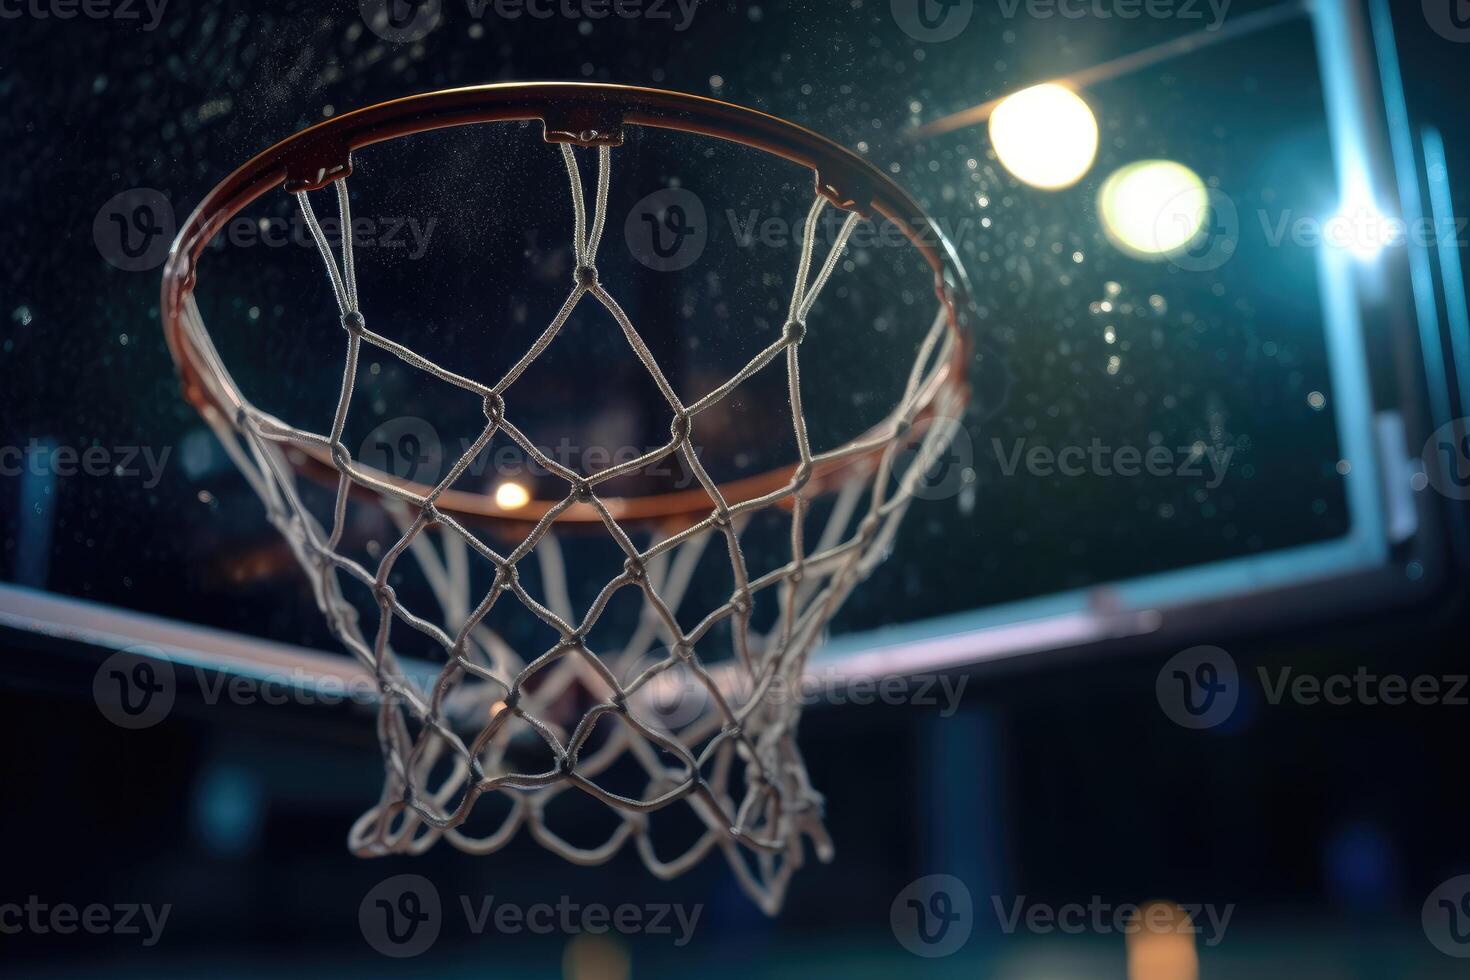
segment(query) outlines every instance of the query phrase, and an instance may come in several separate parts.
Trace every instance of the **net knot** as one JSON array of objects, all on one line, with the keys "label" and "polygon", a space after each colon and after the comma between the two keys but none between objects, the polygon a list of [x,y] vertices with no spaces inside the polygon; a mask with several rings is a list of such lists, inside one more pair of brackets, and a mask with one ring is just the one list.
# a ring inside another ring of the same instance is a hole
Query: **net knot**
[{"label": "net knot", "polygon": [[374,589],[374,592],[380,603],[391,607],[396,602],[396,591],[391,585],[385,584]]},{"label": "net knot", "polygon": [[786,322],[783,329],[783,342],[793,345],[800,344],[806,335],[806,324],[799,319],[793,319]]},{"label": "net knot", "polygon": [[570,490],[570,495],[574,501],[581,503],[586,503],[590,502],[593,496],[593,491],[590,482],[584,478],[580,478],[572,483]]},{"label": "net knot", "polygon": [[752,601],[750,592],[743,590],[732,596],[731,604],[734,611],[742,617],[748,615],[752,609]]},{"label": "net knot", "polygon": [[574,272],[574,280],[579,287],[589,290],[597,286],[599,279],[599,275],[597,269],[591,266],[578,266]]},{"label": "net knot", "polygon": [[869,514],[859,525],[859,534],[864,541],[871,540],[877,533],[881,522],[880,517],[876,514]]},{"label": "net knot", "polygon": [[361,313],[355,310],[350,310],[342,315],[342,326],[352,336],[357,337],[361,335],[365,327],[365,320]]},{"label": "net knot", "polygon": [[687,643],[680,642],[675,644],[673,648],[673,653],[683,662],[690,662],[693,656],[693,649],[691,645]]},{"label": "net knot", "polygon": [[505,409],[505,403],[503,398],[499,393],[491,392],[485,395],[482,401],[482,411],[489,422],[498,426],[504,417]]},{"label": "net knot", "polygon": [[791,489],[794,491],[799,491],[805,488],[810,481],[813,468],[809,461],[805,461],[796,468],[793,474],[791,482]]},{"label": "net knot", "polygon": [[643,581],[646,575],[646,568],[644,562],[640,559],[636,557],[629,557],[624,564],[624,570],[630,581],[635,582],[639,582]]},{"label": "net knot", "polygon": [[346,445],[338,441],[331,444],[331,457],[335,466],[340,471],[345,471],[350,467],[351,461],[351,457]]},{"label": "net knot", "polygon": [[671,420],[670,431],[674,441],[681,443],[687,439],[691,428],[691,417],[687,411],[678,411]]},{"label": "net knot", "polygon": [[721,528],[725,528],[730,527],[732,516],[728,509],[720,508],[712,512],[710,519],[714,526]]}]

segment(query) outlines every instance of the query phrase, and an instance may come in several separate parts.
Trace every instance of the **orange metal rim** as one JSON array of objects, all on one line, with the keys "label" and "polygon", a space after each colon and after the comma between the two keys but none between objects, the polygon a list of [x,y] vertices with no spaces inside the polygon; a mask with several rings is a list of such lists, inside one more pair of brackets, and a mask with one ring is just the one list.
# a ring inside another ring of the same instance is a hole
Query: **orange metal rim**
[{"label": "orange metal rim", "polygon": [[[232,418],[240,406],[224,404],[217,386],[205,382],[209,367],[182,324],[183,307],[196,285],[196,262],[214,236],[251,203],[278,187],[290,192],[319,189],[350,174],[352,151],[379,142],[443,128],[487,122],[541,121],[546,140],[583,146],[620,145],[626,125],[683,131],[738,142],[787,159],[813,170],[817,192],[839,208],[894,222],[934,272],[935,293],[957,342],[939,385],[967,399],[966,368],[972,347],[967,320],[969,293],[967,278],[954,248],[940,229],[907,192],[869,162],[823,136],[775,116],[711,98],[642,87],[594,83],[536,82],[486,85],[429,92],[389,101],[337,116],[288,137],[245,163],[208,193],[183,226],[173,244],[163,274],[161,310],[166,339],[180,372],[184,395],[200,412]],[[712,502],[702,489],[633,498],[600,498],[615,520],[680,529],[708,516]],[[435,502],[440,511],[481,524],[527,524],[538,520],[559,502],[538,499],[511,510],[500,507],[490,495],[448,489]],[[808,496],[830,490],[878,461],[885,446],[816,466],[803,493]],[[737,503],[770,493],[791,482],[794,465],[721,485],[727,500]],[[338,476],[329,455],[302,448],[300,470],[309,477],[334,483]],[[558,522],[598,523],[602,516],[588,504],[575,504],[558,515]],[[374,475],[421,497],[433,490],[374,470]],[[935,412],[933,391],[911,432],[918,433]]]}]

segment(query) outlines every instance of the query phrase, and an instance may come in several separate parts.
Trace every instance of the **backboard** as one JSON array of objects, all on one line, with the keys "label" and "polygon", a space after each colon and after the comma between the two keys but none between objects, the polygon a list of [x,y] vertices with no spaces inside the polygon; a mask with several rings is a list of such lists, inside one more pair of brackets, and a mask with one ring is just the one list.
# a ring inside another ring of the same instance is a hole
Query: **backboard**
[{"label": "backboard", "polygon": [[[1385,214],[1413,220],[1442,210],[1443,187],[1420,196],[1421,140],[1395,110],[1392,37],[1354,4],[1235,4],[1224,23],[1100,22],[1066,46],[1030,44],[1054,23],[1008,19],[1000,6],[951,5],[970,17],[962,33],[911,18],[913,4],[860,4],[835,16],[821,3],[713,3],[641,6],[642,17],[581,18],[576,29],[459,4],[425,4],[414,17],[387,5],[200,7],[94,34],[110,68],[47,103],[67,106],[66,130],[14,127],[29,172],[3,188],[8,213],[36,214],[24,249],[6,256],[17,290],[5,314],[0,624],[59,638],[87,655],[151,642],[183,660],[249,673],[300,663],[327,676],[344,668],[303,577],[213,436],[185,403],[159,327],[157,280],[172,231],[204,193],[243,159],[291,132],[361,105],[435,88],[508,79],[567,78],[650,84],[728,99],[802,123],[866,157],[914,195],[953,240],[975,286],[973,397],[951,455],[934,472],[884,562],[840,615],[815,667],[839,675],[909,675],[1206,622],[1311,615],[1333,602],[1429,588],[1442,557],[1441,486],[1421,447],[1466,404],[1445,367],[1466,352],[1438,338],[1445,269],[1431,274],[1432,242],[1321,241],[1333,217],[1364,218],[1370,239]],[[434,259],[477,249],[489,265],[527,260],[569,274],[538,217],[541,174],[515,184],[505,174],[537,170],[451,138],[430,180],[407,158],[383,157],[360,253],[382,276],[428,286],[423,328],[452,346],[472,342],[455,315],[475,295],[511,330],[529,331],[524,301]],[[674,235],[671,204],[701,204],[707,247],[681,269],[688,293],[660,291],[657,264],[684,262],[689,253],[633,257],[626,269],[652,283],[638,294],[676,338],[682,321],[739,316],[763,240],[799,218],[768,203],[733,207],[719,196],[744,181],[779,186],[791,177],[703,159],[676,139],[647,152],[643,185],[665,196],[616,199],[609,241],[630,250],[650,229]],[[268,204],[224,246],[253,261],[211,298],[216,313],[274,330],[272,346],[243,331],[227,340],[283,405],[330,402],[318,338],[292,328],[282,313],[293,299],[329,300],[290,207]],[[1050,191],[1020,181],[995,154],[983,119],[941,132],[933,123],[1051,79],[1070,79],[1097,118],[1096,158],[1074,184]],[[1205,180],[1211,228],[1184,253],[1143,259],[1119,246],[1102,202],[1109,177],[1142,160],[1178,160]],[[350,441],[379,453],[388,468],[428,466],[464,433],[412,409],[385,411]],[[848,348],[827,420],[851,420],[872,400],[891,351],[883,335],[867,334]],[[592,419],[578,446],[608,453],[643,440],[637,400]],[[508,244],[475,234],[508,212],[533,230]],[[271,46],[234,47],[242,24],[271,27]],[[864,311],[901,310],[912,298],[896,283]],[[460,223],[468,192],[489,224]],[[658,31],[657,60],[636,41]]]}]

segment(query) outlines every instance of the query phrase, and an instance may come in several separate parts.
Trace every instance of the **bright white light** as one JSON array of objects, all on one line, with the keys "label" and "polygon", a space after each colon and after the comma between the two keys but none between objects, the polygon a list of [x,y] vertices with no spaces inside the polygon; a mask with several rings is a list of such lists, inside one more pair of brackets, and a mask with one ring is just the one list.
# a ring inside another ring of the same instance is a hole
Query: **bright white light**
[{"label": "bright white light", "polygon": [[1098,126],[1091,109],[1077,94],[1059,84],[1046,83],[1019,91],[1002,100],[989,117],[990,141],[1001,163],[1022,182],[1044,189],[1060,189],[1071,185],[1081,178],[1092,165],[1098,146]]},{"label": "bright white light", "polygon": [[1190,168],[1170,160],[1143,160],[1122,167],[1107,178],[1099,194],[1098,209],[1105,234],[1116,247],[1135,258],[1153,261],[1163,260],[1184,250],[1198,237],[1209,214],[1209,196],[1203,180]]},{"label": "bright white light", "polygon": [[504,510],[518,510],[530,502],[530,495],[527,489],[519,484],[511,481],[507,481],[499,485],[495,493],[495,499],[497,506]]},{"label": "bright white light", "polygon": [[1323,239],[1328,245],[1345,249],[1358,259],[1365,262],[1375,259],[1387,246],[1401,244],[1405,236],[1403,223],[1385,216],[1371,199],[1360,196],[1344,204],[1339,213],[1323,224]]}]

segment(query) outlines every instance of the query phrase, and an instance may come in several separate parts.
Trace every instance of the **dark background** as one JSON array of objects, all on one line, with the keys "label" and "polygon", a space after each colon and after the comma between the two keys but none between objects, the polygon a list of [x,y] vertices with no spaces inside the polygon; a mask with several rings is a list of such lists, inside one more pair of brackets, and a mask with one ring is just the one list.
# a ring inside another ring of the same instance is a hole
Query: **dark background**
[{"label": "dark background", "polygon": [[[673,883],[656,882],[629,854],[598,870],[566,867],[524,837],[491,858],[468,858],[443,845],[422,858],[360,862],[344,850],[345,829],[378,792],[372,719],[348,708],[207,708],[184,697],[165,725],[122,732],[99,715],[88,694],[94,663],[65,644],[7,632],[0,654],[0,901],[174,903],[163,943],[149,950],[124,937],[0,935],[0,970],[18,975],[129,973],[156,976],[435,972],[442,975],[559,976],[570,937],[469,936],[454,917],[430,954],[396,964],[368,949],[356,924],[361,896],[389,874],[423,873],[448,897],[493,895],[506,902],[702,902],[705,913],[689,949],[652,937],[619,938],[637,976],[726,975],[1123,976],[1122,937],[1001,934],[990,896],[1042,903],[1172,901],[1237,907],[1224,943],[1201,951],[1201,976],[1418,977],[1463,975],[1425,940],[1419,908],[1440,882],[1470,871],[1463,793],[1468,706],[1267,705],[1251,682],[1231,723],[1202,733],[1177,728],[1160,712],[1153,687],[1161,665],[1181,648],[1205,642],[1229,649],[1241,672],[1465,674],[1465,576],[1447,540],[1431,541],[1445,566],[1411,601],[1321,617],[1299,608],[1285,626],[1241,616],[1227,626],[1014,661],[973,674],[955,717],[922,707],[817,707],[803,724],[802,750],[826,804],[838,858],[800,871],[781,917],[768,921],[738,891],[718,858]],[[925,119],[1182,33],[1173,22],[1002,21],[982,3],[972,52],[928,49],[894,28],[886,3],[707,4],[687,33],[609,21],[587,35],[560,18],[471,35],[461,7],[419,46],[384,45],[358,30],[355,5],[250,4],[249,9],[177,2],[152,32],[122,21],[0,20],[0,100],[4,131],[0,387],[6,445],[40,435],[80,444],[184,444],[200,425],[181,398],[157,328],[156,272],[124,274],[98,259],[91,221],[106,198],[129,187],[159,187],[182,214],[233,165],[320,114],[438,86],[509,79],[593,78],[707,92],[794,118],[850,146],[863,142],[939,215],[974,214],[963,162],[984,144],[977,135],[909,148],[895,135],[915,115]],[[980,483],[978,518],[949,503],[912,513],[902,546],[914,562],[885,565],[870,595],[899,598],[855,603],[849,626],[866,626],[1330,536],[1345,526],[1330,413],[1308,413],[1299,394],[1326,386],[1313,287],[1278,253],[1264,282],[1261,263],[1233,262],[1219,278],[1258,301],[1249,314],[1201,288],[1191,307],[1214,333],[1178,332],[1140,361],[1132,384],[1101,376],[1088,344],[1057,352],[1110,278],[1148,293],[1146,273],[1110,263],[1086,211],[1094,184],[1043,202],[1018,191],[992,231],[962,243],[1004,377],[987,379],[971,421],[984,433],[1041,432],[1057,443],[1154,427],[1187,442],[1221,403],[1269,478],[1236,491],[1221,518],[1189,505],[1194,487]],[[2,485],[5,577],[75,595],[305,642],[319,637],[312,600],[296,579],[241,597],[203,571],[203,557],[268,532],[239,483],[218,469],[151,489],[102,481],[63,483],[33,516],[15,480]],[[1306,209],[1329,197],[1317,77],[1299,25],[1111,86],[1109,96],[1149,105],[1106,136],[1100,163],[1189,151],[1247,195],[1269,185]],[[1416,1],[1393,5],[1411,116],[1443,130],[1457,199],[1470,199],[1470,123],[1463,112],[1468,47],[1434,33]],[[976,900],[976,936],[951,958],[916,960],[892,939],[888,906],[909,881],[936,872],[961,877]],[[1045,286],[1051,259],[1027,234],[1100,254],[1072,287]],[[49,562],[40,581],[26,579],[16,557],[30,521],[50,522]],[[1241,369],[1241,356],[1269,338],[1291,352],[1289,363]],[[1192,387],[1205,394],[1169,410],[1134,395]],[[993,161],[982,161],[983,190],[1015,191]],[[197,509],[202,487],[233,508],[230,519]],[[1162,493],[1181,495],[1165,522]]]}]

